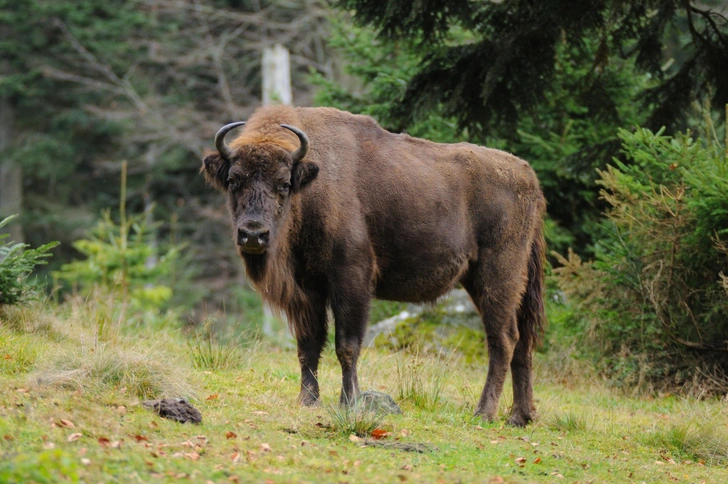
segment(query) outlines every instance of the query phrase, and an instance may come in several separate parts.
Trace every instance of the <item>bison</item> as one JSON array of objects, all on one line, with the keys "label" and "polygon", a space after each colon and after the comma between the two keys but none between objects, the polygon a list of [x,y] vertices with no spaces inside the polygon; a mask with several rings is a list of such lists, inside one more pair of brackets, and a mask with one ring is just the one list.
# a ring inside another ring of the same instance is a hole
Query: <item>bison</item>
[{"label": "bison", "polygon": [[[248,277],[267,304],[285,313],[295,336],[301,371],[300,403],[313,406],[320,400],[317,373],[321,352],[327,341],[327,308],[332,309],[335,325],[335,350],[342,369],[341,403],[348,404],[358,395],[357,365],[372,298],[415,303],[435,301],[459,283],[469,293],[481,316],[487,338],[489,364],[486,382],[475,413],[493,421],[509,366],[512,372],[514,400],[509,424],[524,426],[535,417],[532,390],[532,352],[545,324],[543,300],[543,216],[546,204],[534,172],[527,162],[505,152],[466,143],[440,144],[386,131],[369,117],[329,108],[295,108],[287,106],[269,106],[258,109],[247,122],[234,122],[221,128],[215,136],[216,151],[204,157],[202,171],[209,184],[227,194],[234,240]],[[224,140],[227,133],[244,124],[244,130],[229,144]]]}]

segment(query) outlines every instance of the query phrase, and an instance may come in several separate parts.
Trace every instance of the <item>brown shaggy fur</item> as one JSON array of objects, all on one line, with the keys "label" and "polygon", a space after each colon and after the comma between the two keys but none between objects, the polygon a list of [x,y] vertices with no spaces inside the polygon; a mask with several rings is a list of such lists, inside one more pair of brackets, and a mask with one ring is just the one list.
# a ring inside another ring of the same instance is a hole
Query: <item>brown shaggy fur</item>
[{"label": "brown shaggy fur", "polygon": [[[248,275],[267,303],[287,314],[297,341],[302,373],[300,400],[305,404],[316,404],[319,396],[317,372],[320,353],[326,341],[328,307],[334,313],[337,355],[342,367],[342,402],[349,402],[358,392],[356,365],[367,322],[371,297],[410,302],[434,301],[459,283],[468,291],[481,314],[488,341],[489,363],[487,380],[476,413],[494,420],[507,371],[511,368],[514,387],[514,405],[510,423],[523,426],[534,417],[532,389],[532,351],[545,324],[543,301],[543,215],[545,204],[536,176],[527,163],[507,153],[466,143],[439,144],[385,131],[373,119],[328,108],[299,108],[272,106],[259,109],[248,121],[242,133],[230,143],[232,154],[228,161],[216,153],[205,157],[202,171],[212,186],[227,192],[235,238]],[[265,229],[267,247],[263,253],[252,253],[241,241],[241,232]],[[304,160],[295,163],[290,154],[300,146],[296,135],[279,124],[293,125],[307,133],[311,146]]]}]

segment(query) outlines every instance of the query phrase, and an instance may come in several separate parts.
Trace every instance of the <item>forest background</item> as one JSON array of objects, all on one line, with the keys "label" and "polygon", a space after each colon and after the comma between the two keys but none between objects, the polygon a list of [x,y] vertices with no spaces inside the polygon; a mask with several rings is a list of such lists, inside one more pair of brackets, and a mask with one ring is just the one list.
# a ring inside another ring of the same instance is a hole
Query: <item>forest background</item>
[{"label": "forest background", "polygon": [[[529,161],[538,173],[548,201],[550,331],[543,349],[591,361],[599,373],[616,385],[644,390],[673,389],[701,394],[724,394],[728,389],[728,175],[724,134],[728,87],[728,39],[725,1],[486,2],[452,1],[280,0],[131,0],[112,5],[98,0],[0,2],[0,220],[15,213],[21,215],[4,227],[12,240],[36,247],[59,240],[39,278],[59,302],[75,294],[121,293],[125,304],[117,308],[134,327],[202,326],[212,313],[224,312],[219,335],[264,326],[266,316],[248,285],[230,239],[224,198],[207,188],[198,174],[201,158],[221,124],[247,118],[261,102],[261,48],[283,43],[291,52],[294,104],[331,106],[373,116],[387,129],[442,142],[468,141],[504,149]],[[373,321],[402,311],[402,305],[375,305]]]}]

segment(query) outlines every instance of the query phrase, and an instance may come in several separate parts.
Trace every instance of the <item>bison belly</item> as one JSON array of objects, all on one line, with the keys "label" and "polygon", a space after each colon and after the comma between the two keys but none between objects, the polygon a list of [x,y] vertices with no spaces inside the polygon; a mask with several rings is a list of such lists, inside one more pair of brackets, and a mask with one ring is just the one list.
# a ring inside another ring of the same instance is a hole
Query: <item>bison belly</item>
[{"label": "bison belly", "polygon": [[423,302],[432,301],[445,294],[454,287],[467,269],[470,255],[464,248],[422,245],[425,240],[399,248],[388,247],[388,250],[377,251],[378,276],[375,287],[375,298],[407,302]]}]

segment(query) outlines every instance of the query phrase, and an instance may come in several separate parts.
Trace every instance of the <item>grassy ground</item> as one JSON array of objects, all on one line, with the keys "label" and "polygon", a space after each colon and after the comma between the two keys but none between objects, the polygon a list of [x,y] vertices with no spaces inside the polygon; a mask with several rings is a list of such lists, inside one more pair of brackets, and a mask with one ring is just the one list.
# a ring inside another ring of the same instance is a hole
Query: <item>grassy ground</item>
[{"label": "grassy ground", "polygon": [[[59,309],[39,306],[0,313],[0,482],[173,482],[581,482],[728,482],[728,409],[725,402],[689,400],[674,396],[632,397],[613,391],[589,376],[575,378],[572,363],[564,365],[539,354],[535,390],[541,419],[523,430],[504,426],[511,390],[507,387],[500,420],[489,424],[471,416],[485,378],[483,364],[461,364],[457,357],[437,358],[377,350],[366,350],[360,363],[361,388],[387,392],[400,402],[404,414],[385,416],[377,427],[390,433],[375,446],[364,446],[370,441],[352,436],[338,406],[339,367],[332,350],[326,351],[321,367],[323,406],[303,409],[295,404],[299,381],[295,350],[264,341],[251,341],[241,350],[229,347],[207,349],[196,340],[191,345],[179,330],[128,333],[110,330],[100,337],[94,329],[93,317],[81,307]],[[185,397],[204,414],[202,425],[180,424],[157,417],[139,404],[141,400],[162,395]],[[403,444],[427,444],[423,453],[402,450]]]}]

